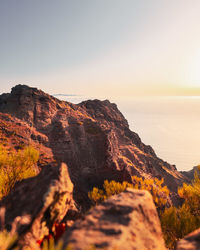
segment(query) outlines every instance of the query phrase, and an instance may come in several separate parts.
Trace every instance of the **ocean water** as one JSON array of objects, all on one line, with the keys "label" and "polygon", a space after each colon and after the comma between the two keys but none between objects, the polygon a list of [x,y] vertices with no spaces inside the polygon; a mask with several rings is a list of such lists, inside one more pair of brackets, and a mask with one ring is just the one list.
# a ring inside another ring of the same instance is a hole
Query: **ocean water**
[{"label": "ocean water", "polygon": [[148,145],[151,145],[156,152],[157,156],[171,164],[175,164],[178,170],[189,170],[200,163],[200,97],[105,97],[100,97],[70,96],[59,96],[60,99],[69,101],[73,103],[78,103],[84,100],[91,99],[108,99],[112,102],[116,103],[119,109],[128,121],[131,130],[138,133],[143,142]]}]

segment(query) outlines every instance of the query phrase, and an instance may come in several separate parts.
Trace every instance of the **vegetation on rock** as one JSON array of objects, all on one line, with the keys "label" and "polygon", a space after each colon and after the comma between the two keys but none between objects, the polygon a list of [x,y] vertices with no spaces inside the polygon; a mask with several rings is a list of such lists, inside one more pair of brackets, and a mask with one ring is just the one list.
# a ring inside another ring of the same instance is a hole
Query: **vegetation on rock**
[{"label": "vegetation on rock", "polygon": [[161,208],[166,204],[168,200],[169,192],[168,188],[165,186],[163,186],[163,179],[159,180],[158,178],[150,179],[144,179],[140,177],[134,176],[133,175],[132,180],[133,184],[123,181],[125,182],[120,183],[112,180],[112,181],[105,180],[103,185],[103,189],[99,189],[95,186],[92,191],[88,193],[88,195],[93,204],[97,204],[101,202],[111,196],[122,192],[128,188],[138,189],[142,190],[146,190],[150,192],[153,198],[155,204],[157,208]]},{"label": "vegetation on rock", "polygon": [[[183,205],[177,208],[173,206],[169,208],[166,208],[164,212],[161,217],[161,222],[165,240],[166,244],[169,248],[173,249],[176,241],[181,239],[188,234],[193,231],[200,227],[200,174],[196,171],[192,184],[188,184],[184,183],[182,187],[178,191],[179,196],[184,199]],[[200,171],[200,166],[198,168]]]},{"label": "vegetation on rock", "polygon": [[[118,179],[124,178],[124,171],[118,171],[118,166],[124,165],[125,174],[131,177],[132,169],[139,175],[141,169],[150,177],[146,180],[136,176],[132,177],[132,184],[127,182],[105,181],[102,189],[94,187],[88,195],[95,205],[112,195],[120,193],[128,188],[143,189],[147,190],[151,193],[160,216],[165,239],[168,247],[172,248],[176,240],[181,238],[200,226],[200,177],[197,173],[192,184],[185,184],[177,191],[184,201],[181,207],[172,207],[164,209],[167,203],[169,192],[163,181],[153,177],[160,175],[164,178],[170,190],[175,193],[178,187],[187,179],[172,166],[158,158],[151,147],[143,144],[138,135],[129,130],[127,122],[116,106],[108,101],[87,101],[76,105],[60,101],[36,89],[20,85],[13,88],[11,94],[0,96],[0,120],[0,200],[9,193],[17,181],[36,175],[36,166],[39,156],[38,151],[31,147],[23,147],[29,143],[40,149],[40,162],[44,165],[56,159],[61,160],[66,158],[70,169],[73,174],[77,197],[78,200],[82,185],[87,178],[80,182],[80,174],[81,170],[93,169],[97,176],[107,176],[111,177],[113,173],[118,175]],[[59,203],[55,194],[60,189],[56,190],[50,194],[50,201],[55,201],[49,213],[53,224],[57,215]],[[6,244],[14,239],[12,235],[0,227],[0,244]],[[45,243],[48,249],[55,249],[52,242]],[[63,205],[67,199],[64,194],[59,200]],[[39,203],[34,200],[31,207]],[[37,192],[38,201],[42,194]],[[82,198],[80,205],[85,205]],[[106,165],[104,172],[100,170]],[[140,169],[141,163],[144,168]],[[157,171],[152,171],[154,167]],[[62,190],[66,191],[67,187]],[[8,149],[8,147],[16,149]]]},{"label": "vegetation on rock", "polygon": [[[168,201],[169,191],[166,186],[163,186],[163,179],[160,180],[156,178],[154,179],[146,179],[146,180],[136,176],[132,177],[133,184],[126,182],[121,183],[113,181],[104,181],[103,189],[99,189],[95,186],[92,191],[87,194],[91,200],[93,204],[97,204],[103,201],[112,195],[117,194],[127,189],[128,187],[136,189],[147,190],[152,194],[153,200],[159,213],[159,215],[166,245],[170,249],[174,249],[176,241],[181,239],[188,234],[196,229],[200,227],[200,174],[196,171],[192,184],[188,184],[184,183],[183,186],[178,189],[178,193],[181,198],[183,198],[183,204],[179,207],[172,206],[170,207],[166,207],[167,201]],[[198,168],[200,172],[200,165]]]},{"label": "vegetation on rock", "polygon": [[16,151],[13,150],[9,151],[6,147],[2,146],[0,146],[0,199],[8,194],[14,186],[16,182],[36,175],[36,164],[39,158],[39,153],[37,150],[30,146],[24,148],[24,149]]}]

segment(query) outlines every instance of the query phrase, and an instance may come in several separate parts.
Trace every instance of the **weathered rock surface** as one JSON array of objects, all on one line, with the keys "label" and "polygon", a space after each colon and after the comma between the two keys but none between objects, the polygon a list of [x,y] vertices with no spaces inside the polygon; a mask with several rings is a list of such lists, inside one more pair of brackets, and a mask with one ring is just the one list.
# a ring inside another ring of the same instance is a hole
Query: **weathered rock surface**
[{"label": "weathered rock surface", "polygon": [[103,249],[110,250],[108,249],[133,250],[131,249],[139,250],[154,249],[158,250],[165,249],[165,247],[159,220],[156,209],[151,196],[148,191],[142,191],[129,189],[124,192],[117,195],[113,196],[104,202],[89,211],[83,219],[79,220],[64,234],[63,239],[64,243],[63,250],[66,246],[70,246],[72,249],[81,250],[90,249],[92,246],[96,249]]},{"label": "weathered rock surface", "polygon": [[66,164],[62,164],[56,167],[48,166],[43,167],[42,170],[38,176],[27,179],[17,183],[11,193],[0,202],[0,207],[6,207],[5,222],[5,226],[9,231],[12,227],[16,217],[20,218],[23,216],[30,216],[30,222],[25,225],[20,225],[17,227],[17,231],[19,238],[17,245],[23,247],[24,250],[28,246],[36,250],[38,246],[36,242],[48,234],[52,227],[54,222],[59,222],[62,220],[70,206],[72,201],[73,184],[72,184],[68,174],[68,170]]},{"label": "weathered rock surface", "polygon": [[27,145],[31,145],[35,148],[40,152],[40,158],[38,163],[38,167],[41,167],[46,165],[50,163],[51,165],[55,162],[53,154],[51,148],[48,147],[48,137],[43,134],[37,131],[35,128],[31,127],[25,122],[9,114],[4,113],[0,113],[0,143],[9,148],[17,150],[22,149]]},{"label": "weathered rock surface", "polygon": [[185,237],[177,243],[176,250],[199,250],[200,248],[200,229],[198,229],[196,230]]},{"label": "weathered rock surface", "polygon": [[108,101],[91,100],[83,102],[77,105],[67,102],[61,101],[45,93],[40,90],[23,85],[18,85],[12,89],[11,94],[4,94],[0,96],[0,109],[2,122],[5,121],[4,117],[9,114],[11,120],[17,124],[21,124],[25,129],[26,133],[15,132],[19,136],[20,140],[34,145],[42,151],[40,167],[53,159],[58,162],[64,162],[68,165],[70,177],[74,185],[74,196],[78,204],[87,207],[87,192],[94,186],[102,186],[104,179],[120,181],[126,180],[131,182],[131,176],[134,175],[142,176],[146,178],[158,177],[159,178],[163,177],[166,184],[170,190],[176,192],[178,185],[187,180],[187,177],[178,172],[174,166],[158,158],[152,148],[142,143],[138,135],[130,130],[126,120],[116,106]]}]

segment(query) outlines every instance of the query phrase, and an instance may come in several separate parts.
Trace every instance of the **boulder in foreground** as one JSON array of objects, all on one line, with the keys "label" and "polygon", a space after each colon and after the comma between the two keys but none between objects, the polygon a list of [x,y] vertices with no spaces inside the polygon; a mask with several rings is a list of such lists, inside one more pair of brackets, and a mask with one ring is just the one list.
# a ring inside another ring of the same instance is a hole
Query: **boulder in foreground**
[{"label": "boulder in foreground", "polygon": [[113,196],[104,202],[89,211],[85,217],[74,224],[63,236],[64,243],[63,250],[67,245],[73,249],[80,250],[89,249],[93,247],[96,249],[107,249],[133,250],[131,249],[140,250],[151,249],[161,250],[165,249],[165,246],[162,234],[160,223],[154,203],[150,194],[148,191],[135,190],[131,189],[127,189],[126,191],[117,195]]},{"label": "boulder in foreground", "polygon": [[17,244],[21,249],[26,249],[27,246],[33,249],[38,249],[37,241],[47,235],[51,229],[54,222],[60,222],[63,218],[68,210],[72,201],[73,185],[69,177],[67,167],[64,163],[56,167],[48,166],[43,167],[42,170],[38,176],[24,180],[16,184],[11,193],[0,202],[0,207],[5,207],[6,211],[5,216],[5,226],[8,230],[12,228],[17,217],[20,221],[20,217],[27,215],[30,219],[29,223],[25,225],[19,225],[17,228],[17,232],[19,236]]}]

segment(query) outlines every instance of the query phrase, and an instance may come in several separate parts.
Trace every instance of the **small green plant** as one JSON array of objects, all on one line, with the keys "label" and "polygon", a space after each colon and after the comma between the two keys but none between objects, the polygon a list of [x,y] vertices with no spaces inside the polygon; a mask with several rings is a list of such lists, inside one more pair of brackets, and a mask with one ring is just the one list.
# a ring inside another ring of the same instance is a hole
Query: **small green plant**
[{"label": "small green plant", "polygon": [[0,146],[0,199],[8,194],[14,186],[16,182],[36,175],[36,164],[39,158],[39,152],[35,149],[34,148],[29,146],[22,150],[17,151],[11,150],[13,151],[9,151],[6,147]]}]

